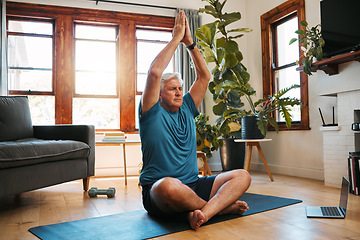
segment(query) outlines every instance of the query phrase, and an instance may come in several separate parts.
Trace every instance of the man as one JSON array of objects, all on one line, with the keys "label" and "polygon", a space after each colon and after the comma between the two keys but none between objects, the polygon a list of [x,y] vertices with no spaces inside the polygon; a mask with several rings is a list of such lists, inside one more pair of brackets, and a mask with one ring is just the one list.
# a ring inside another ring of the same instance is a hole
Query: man
[{"label": "man", "polygon": [[[237,199],[249,188],[251,178],[246,170],[235,170],[208,177],[199,178],[196,153],[196,135],[194,119],[199,113],[197,109],[204,97],[211,75],[199,51],[193,43],[188,23],[184,12],[180,11],[176,18],[173,33],[173,38],[154,60],[149,70],[146,84],[139,108],[140,128],[143,156],[143,167],[140,177],[140,182],[143,189],[143,203],[145,208],[150,214],[163,216],[180,213],[186,213],[191,227],[197,229],[216,214],[241,214],[248,210],[248,204]],[[177,47],[181,43],[187,46],[195,66],[196,74],[196,79],[188,93],[183,96],[181,81],[179,76],[175,74],[162,74],[170,61]]]}]

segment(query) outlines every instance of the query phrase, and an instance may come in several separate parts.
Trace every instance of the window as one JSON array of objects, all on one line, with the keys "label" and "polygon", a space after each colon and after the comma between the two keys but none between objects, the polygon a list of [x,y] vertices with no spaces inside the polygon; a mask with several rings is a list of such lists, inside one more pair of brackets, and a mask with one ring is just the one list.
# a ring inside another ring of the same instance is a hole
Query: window
[{"label": "window", "polygon": [[[144,76],[149,66],[148,62],[153,60],[152,55],[168,42],[174,22],[174,17],[165,17],[97,10],[51,6],[34,4],[7,2],[7,20],[9,45],[9,94],[18,95],[28,95],[31,105],[31,110],[34,124],[94,124],[97,130],[120,130],[128,132],[137,131],[136,120],[136,99],[141,95],[144,84]],[[143,37],[139,37],[140,45],[137,44],[137,30],[144,31]],[[137,59],[137,48],[142,49],[139,54]],[[138,77],[136,69],[140,69]]]},{"label": "window", "polygon": [[8,24],[8,62],[9,66],[8,75],[8,84],[10,94],[24,94],[29,95],[29,100],[32,111],[32,118],[33,124],[55,124],[54,111],[54,106],[53,87],[53,43],[54,39],[53,34],[53,21],[9,19]]},{"label": "window", "polygon": [[[137,46],[137,84],[136,89],[137,93],[136,98],[136,107],[139,105],[142,93],[145,87],[147,75],[149,69],[152,62],[155,58],[166,45],[172,38],[172,33],[168,31],[162,31],[143,29],[141,28],[136,30]],[[163,73],[174,72],[174,63],[173,58],[167,67]],[[136,108],[136,128],[139,129],[138,116],[138,112]]]},{"label": "window", "polygon": [[117,27],[111,26],[103,26],[80,24],[75,23],[75,92],[73,100],[73,123],[78,124],[92,124],[99,129],[120,129],[119,95],[116,72],[117,60],[116,51],[117,53],[117,41],[118,31]]},{"label": "window", "polygon": [[[301,48],[295,44],[289,45],[290,39],[298,35],[294,33],[300,26],[300,21],[304,20],[304,0],[290,0],[261,16],[262,34],[263,68],[263,87],[264,96],[275,94],[281,90],[294,84],[300,85],[302,87],[288,91],[287,96],[299,98],[302,103],[301,107],[297,106],[291,109],[291,113],[293,118],[292,129],[309,129],[308,94],[307,76],[303,73],[296,70],[297,66],[295,62],[299,59]],[[278,112],[274,116],[279,124],[280,130],[286,130],[285,121]]]},{"label": "window", "polygon": [[[274,76],[274,86],[275,92],[279,92],[280,90],[291,86],[295,84],[300,85],[300,75],[298,71],[296,71],[296,60],[299,59],[299,53],[298,48],[295,44],[289,45],[291,38],[296,37],[295,31],[298,29],[298,19],[296,14],[292,14],[292,15],[274,23],[271,26],[272,33],[273,63],[272,69]],[[291,112],[294,122],[301,122],[301,111],[299,106],[291,108]],[[300,89],[293,89],[287,93],[287,96],[292,97],[296,97],[300,100]],[[281,114],[277,113],[276,116],[279,122],[285,122],[285,120]]]}]

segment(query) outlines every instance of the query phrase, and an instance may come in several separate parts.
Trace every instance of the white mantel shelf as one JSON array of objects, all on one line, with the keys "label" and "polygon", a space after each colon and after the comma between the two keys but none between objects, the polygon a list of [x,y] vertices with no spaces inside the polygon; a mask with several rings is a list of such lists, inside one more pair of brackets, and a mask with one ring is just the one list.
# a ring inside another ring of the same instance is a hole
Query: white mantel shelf
[{"label": "white mantel shelf", "polygon": [[320,127],[320,131],[340,131],[340,126],[333,126],[323,127],[324,126]]}]

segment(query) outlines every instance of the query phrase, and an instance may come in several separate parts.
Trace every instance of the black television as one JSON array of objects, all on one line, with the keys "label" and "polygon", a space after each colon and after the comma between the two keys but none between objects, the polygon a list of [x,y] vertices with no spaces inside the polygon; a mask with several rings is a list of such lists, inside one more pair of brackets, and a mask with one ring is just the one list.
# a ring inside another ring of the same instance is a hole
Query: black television
[{"label": "black television", "polygon": [[360,49],[360,19],[359,15],[360,9],[360,0],[323,0],[320,2],[321,18],[321,28],[322,36],[325,41],[325,45],[323,49],[324,58],[328,58],[333,56],[358,50]]}]

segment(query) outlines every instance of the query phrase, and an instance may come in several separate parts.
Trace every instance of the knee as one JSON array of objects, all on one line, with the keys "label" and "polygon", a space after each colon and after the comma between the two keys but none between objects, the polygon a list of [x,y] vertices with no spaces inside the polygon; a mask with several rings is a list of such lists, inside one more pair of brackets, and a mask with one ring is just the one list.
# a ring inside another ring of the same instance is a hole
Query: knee
[{"label": "knee", "polygon": [[155,183],[151,191],[153,195],[156,195],[160,197],[164,200],[166,199],[170,199],[173,197],[175,197],[179,189],[179,184],[181,184],[181,181],[175,178],[167,177],[162,179],[161,179],[156,183]]},{"label": "knee", "polygon": [[234,170],[234,174],[236,178],[237,178],[243,183],[245,183],[249,185],[250,187],[251,181],[251,176],[248,171],[247,171],[243,169],[236,169],[238,170]]}]

